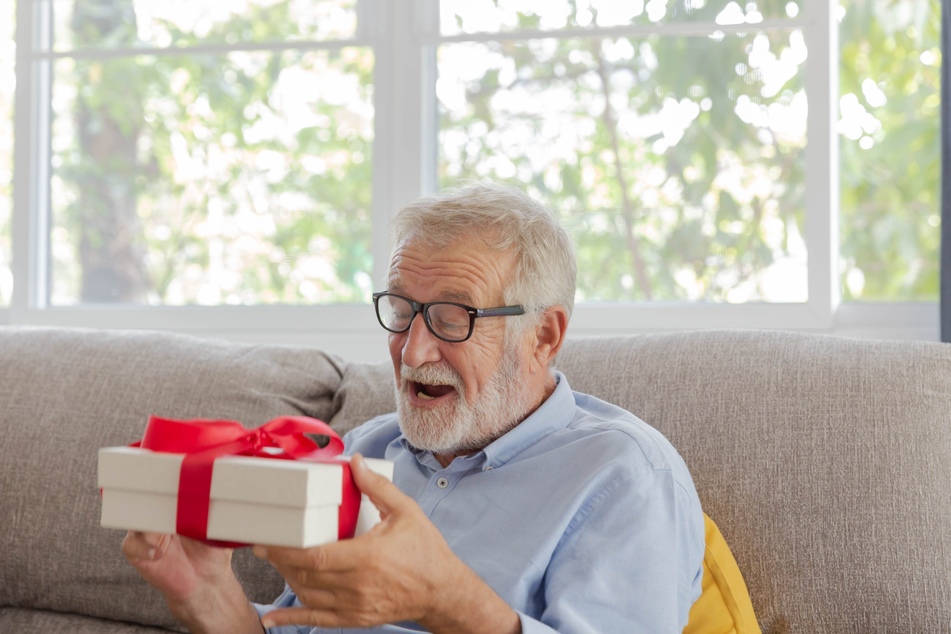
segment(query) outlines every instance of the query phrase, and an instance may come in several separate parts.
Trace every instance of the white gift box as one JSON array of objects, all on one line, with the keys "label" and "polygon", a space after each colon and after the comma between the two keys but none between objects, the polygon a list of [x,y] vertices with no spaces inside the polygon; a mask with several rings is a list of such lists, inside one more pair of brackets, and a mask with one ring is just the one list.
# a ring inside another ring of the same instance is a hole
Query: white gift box
[{"label": "white gift box", "polygon": [[[338,462],[325,463],[237,456],[223,456],[216,459],[213,467],[207,531],[207,538],[212,540],[305,548],[338,540],[338,515],[342,497],[343,465]],[[165,533],[176,533],[177,498],[180,470],[184,455],[158,452],[129,447],[109,447],[100,449],[98,457],[98,484],[102,493],[101,527]],[[355,535],[363,534],[380,521],[379,512],[364,494],[361,502]],[[392,480],[394,466],[390,461],[367,458],[368,468]]]}]

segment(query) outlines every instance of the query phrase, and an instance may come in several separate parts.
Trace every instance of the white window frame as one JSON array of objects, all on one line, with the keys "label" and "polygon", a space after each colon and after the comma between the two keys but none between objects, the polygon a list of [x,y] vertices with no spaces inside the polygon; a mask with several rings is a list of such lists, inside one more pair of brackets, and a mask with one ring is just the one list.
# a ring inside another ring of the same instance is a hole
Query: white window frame
[{"label": "white window frame", "polygon": [[[49,61],[62,55],[50,53],[49,35],[40,32],[44,2],[18,1],[17,10],[13,240],[14,291],[9,308],[0,308],[0,324],[98,328],[168,330],[247,341],[314,345],[359,361],[385,358],[385,336],[368,305],[171,307],[115,306],[45,306],[48,255],[49,175],[41,150],[49,147]],[[805,239],[808,255],[808,301],[800,304],[580,303],[570,325],[571,336],[630,334],[687,329],[730,328],[782,329],[876,338],[939,340],[938,302],[902,303],[841,303],[839,288],[837,97],[838,93],[838,26],[835,0],[805,0],[797,18],[762,22],[755,29],[801,29],[809,52],[804,79],[809,102],[807,126],[810,141],[805,151],[806,207]],[[345,44],[375,47],[372,242],[375,280],[383,280],[388,262],[387,221],[400,205],[435,189],[437,119],[435,94],[436,50],[439,43],[473,39],[469,36],[440,37],[437,0],[359,0],[359,33]],[[604,29],[606,35],[705,35],[710,24],[678,24]],[[288,48],[332,48],[341,44],[293,43]],[[206,46],[201,52],[222,52],[241,47]],[[552,36],[547,32],[513,34],[517,38]],[[716,27],[726,32],[749,31],[750,27]],[[82,55],[114,55],[118,52],[94,51]],[[503,36],[487,35],[475,39],[496,40]],[[578,31],[571,35],[591,35],[591,30]]]}]

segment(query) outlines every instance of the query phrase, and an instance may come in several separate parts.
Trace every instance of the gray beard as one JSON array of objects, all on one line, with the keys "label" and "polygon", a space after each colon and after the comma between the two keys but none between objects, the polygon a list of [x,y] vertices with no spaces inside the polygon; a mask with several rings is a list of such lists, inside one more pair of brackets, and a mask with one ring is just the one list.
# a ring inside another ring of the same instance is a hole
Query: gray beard
[{"label": "gray beard", "polygon": [[[498,367],[474,404],[467,402],[463,381],[455,371],[447,367],[429,366],[413,369],[403,365],[401,369],[401,379],[396,388],[397,410],[400,430],[408,442],[415,447],[438,454],[460,455],[477,451],[503,435],[523,420],[531,408],[519,377],[520,365],[516,353],[507,351],[503,356]],[[404,386],[411,381],[434,384],[450,384],[456,389],[456,397],[452,402],[431,410],[418,409],[410,405]]]}]

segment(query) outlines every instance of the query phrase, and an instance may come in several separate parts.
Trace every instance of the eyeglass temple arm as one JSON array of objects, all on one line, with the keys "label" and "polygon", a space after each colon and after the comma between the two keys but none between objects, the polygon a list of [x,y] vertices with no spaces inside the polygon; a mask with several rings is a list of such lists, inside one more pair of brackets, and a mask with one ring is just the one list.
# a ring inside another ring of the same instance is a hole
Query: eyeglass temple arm
[{"label": "eyeglass temple arm", "polygon": [[482,309],[475,309],[475,317],[481,317],[506,316],[513,316],[525,314],[526,312],[522,306],[517,305],[515,306],[511,306]]}]

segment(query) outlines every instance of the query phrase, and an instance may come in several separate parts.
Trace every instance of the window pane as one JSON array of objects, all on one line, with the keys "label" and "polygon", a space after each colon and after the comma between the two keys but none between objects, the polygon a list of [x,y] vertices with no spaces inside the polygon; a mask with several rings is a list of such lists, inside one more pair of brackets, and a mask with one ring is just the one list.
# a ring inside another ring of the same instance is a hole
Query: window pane
[{"label": "window pane", "polygon": [[887,2],[855,0],[842,3],[840,120],[839,125],[841,160],[841,244],[843,296],[847,299],[876,300],[937,300],[939,289],[940,217],[940,0],[894,0]]},{"label": "window pane", "polygon": [[[140,46],[161,47],[224,43],[228,44],[296,40],[334,40],[354,37],[356,29],[356,0],[35,0],[41,3],[51,3],[54,20],[54,48],[61,51],[86,48],[122,48]],[[104,23],[113,23],[109,37],[91,37],[80,29],[92,29],[94,34],[100,34]]]},{"label": "window pane", "polygon": [[364,48],[345,48],[340,51],[239,52],[215,56],[141,56],[95,60],[66,58],[56,62],[53,92],[52,273],[51,303],[56,305],[103,302],[164,304],[313,303],[368,300],[371,291],[370,208],[373,113],[371,97],[372,52]]},{"label": "window pane", "polygon": [[579,249],[579,300],[616,301],[806,302],[807,296],[806,252],[803,240],[806,104],[801,75],[806,56],[802,33],[795,31],[709,37],[652,37],[645,39],[542,39],[515,44],[508,42],[450,44],[439,47],[437,93],[441,110],[439,171],[442,185],[452,185],[469,179],[490,178],[513,182],[552,204],[575,236]]},{"label": "window pane", "polygon": [[723,25],[758,24],[767,19],[782,19],[799,16],[803,0],[577,0],[440,0],[441,31],[444,36],[475,33],[499,33],[530,29],[552,30],[691,22],[709,22]]},{"label": "window pane", "polygon": [[11,249],[11,235],[13,167],[13,113],[14,91],[16,82],[14,65],[16,56],[14,37],[16,2],[9,2],[0,7],[0,305],[9,305],[11,297],[13,281],[11,269],[12,258]]}]

